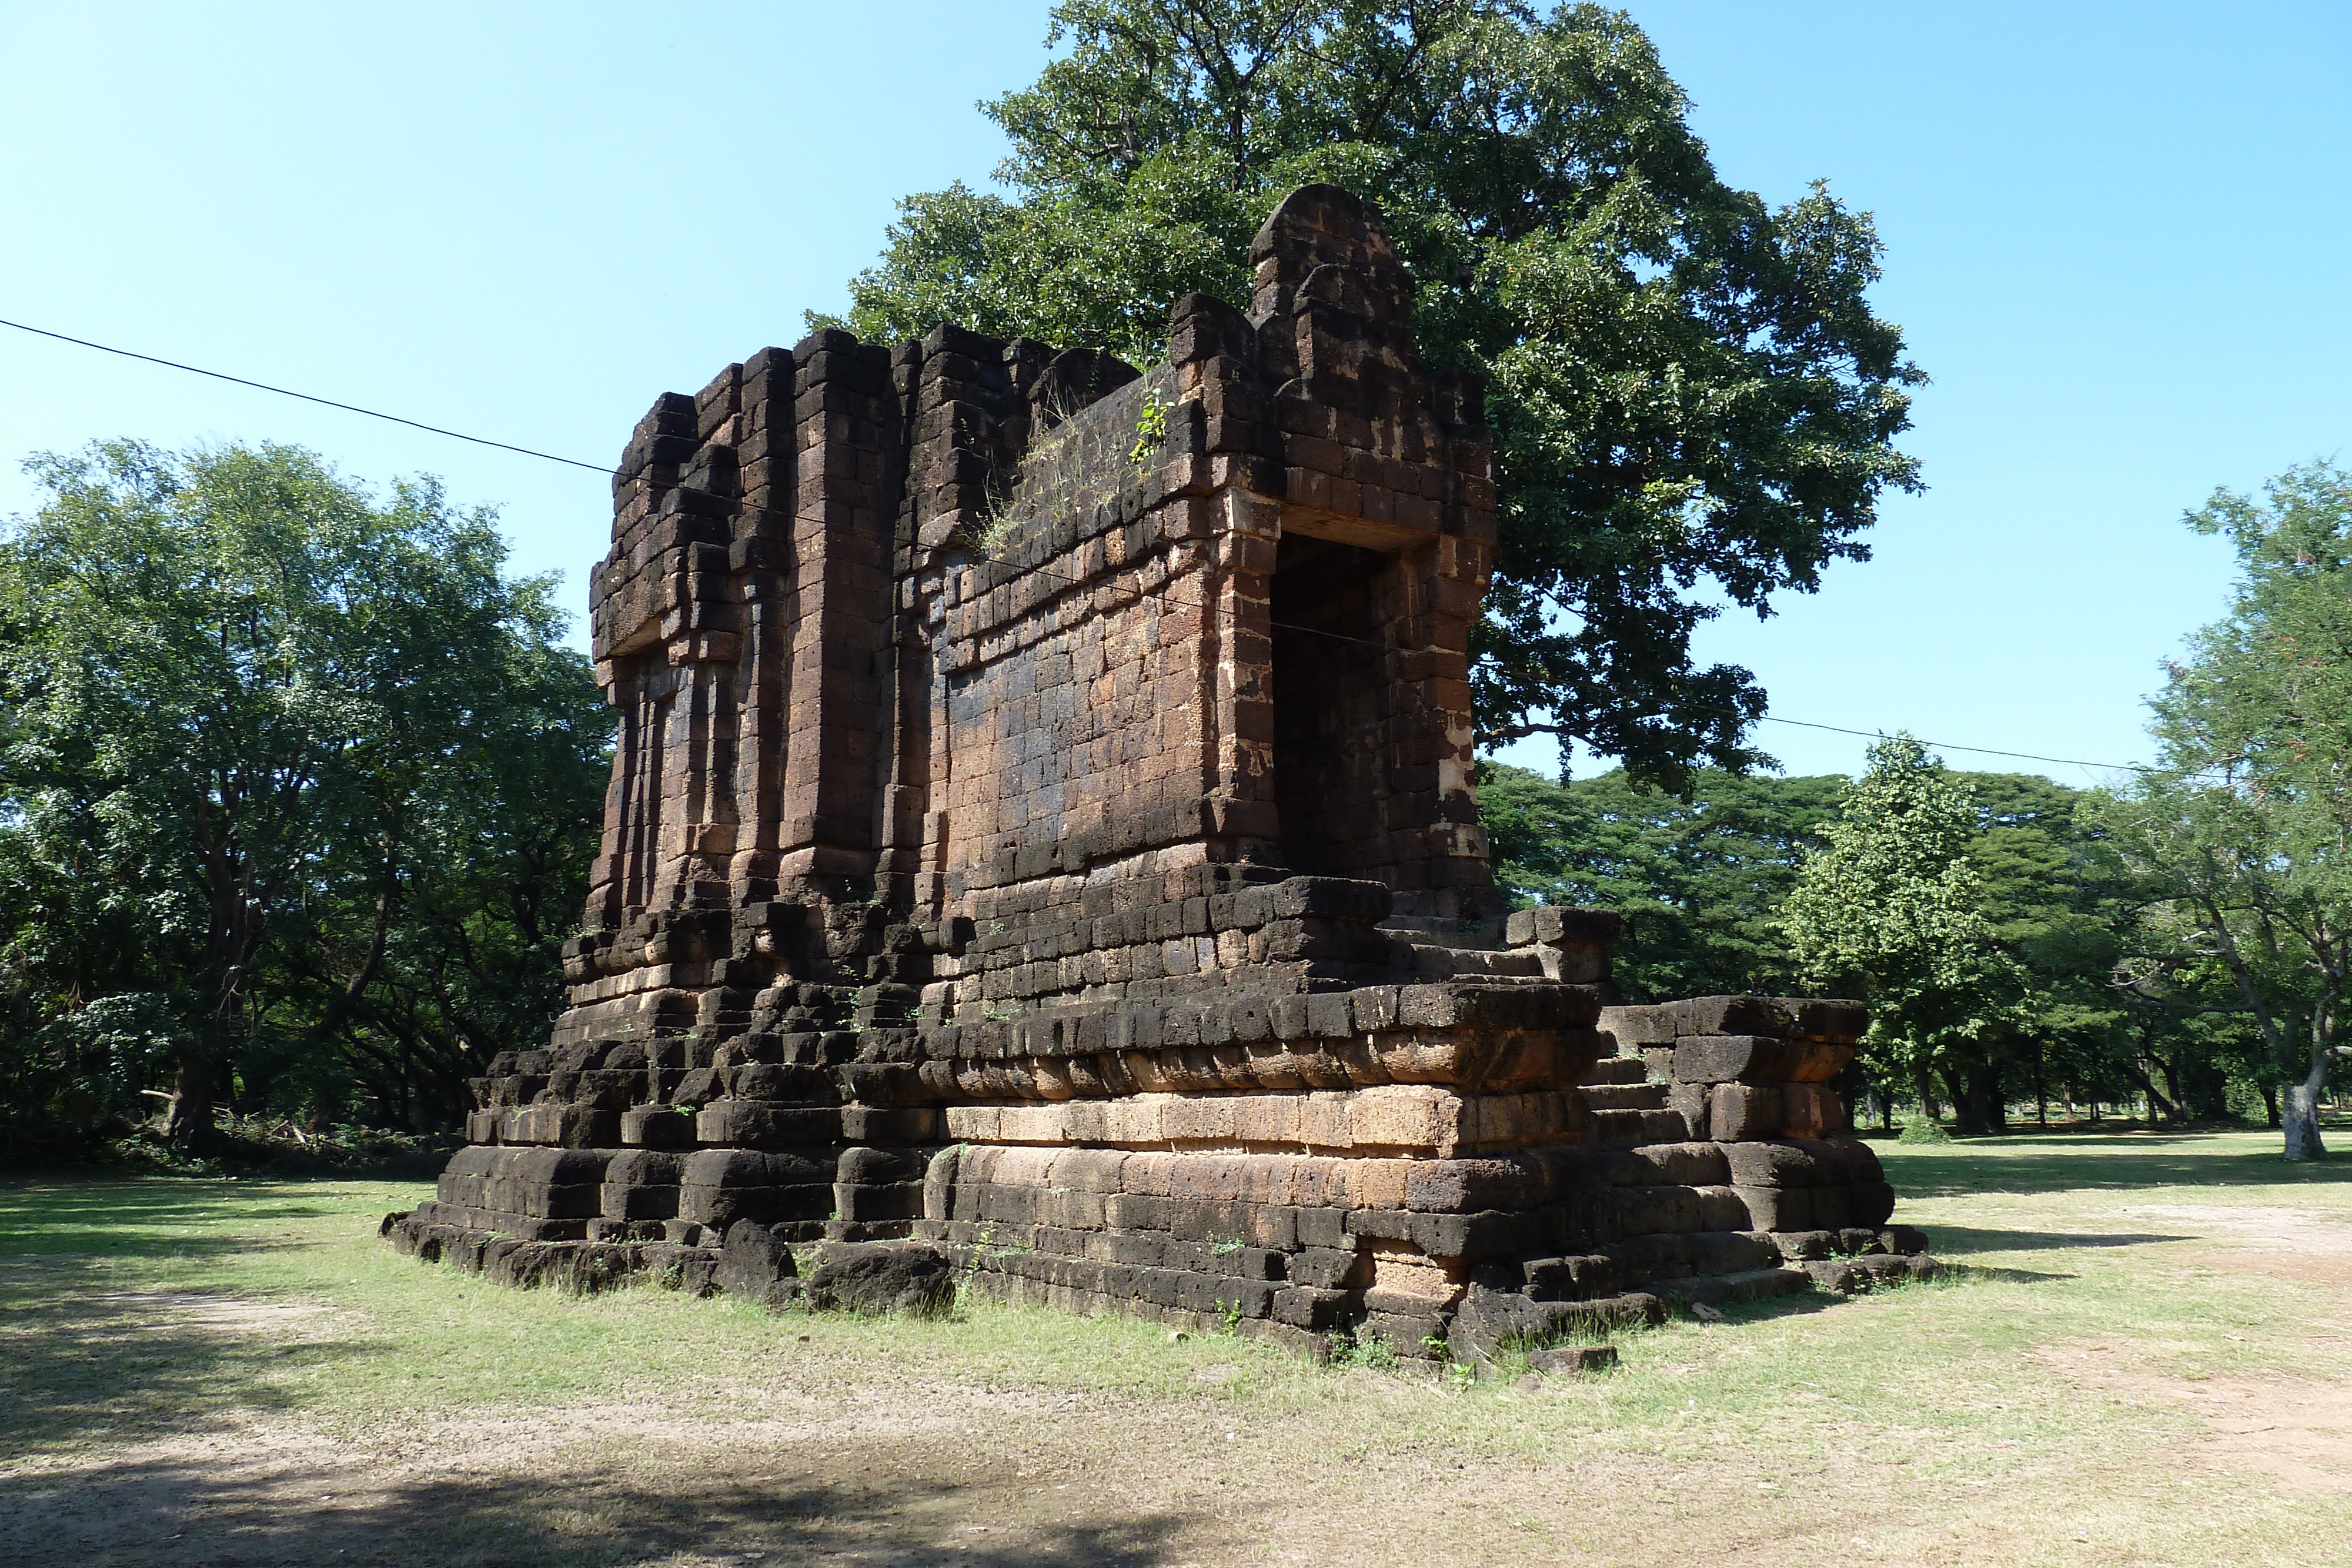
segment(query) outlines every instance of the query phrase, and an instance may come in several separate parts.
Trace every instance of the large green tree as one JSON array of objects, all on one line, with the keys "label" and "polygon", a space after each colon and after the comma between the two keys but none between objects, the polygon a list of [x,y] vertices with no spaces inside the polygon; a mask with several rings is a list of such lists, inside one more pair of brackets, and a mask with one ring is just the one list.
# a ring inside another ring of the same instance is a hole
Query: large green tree
[{"label": "large green tree", "polygon": [[853,280],[849,324],[871,339],[919,336],[940,320],[1151,359],[1161,350],[1168,303],[1195,289],[1248,305],[1247,243],[1275,201],[1299,183],[1330,180],[1376,202],[1418,287],[1421,352],[1487,379],[1501,503],[1497,574],[1475,638],[1474,695],[1482,743],[1546,733],[1621,758],[1635,775],[1679,789],[1702,760],[1738,770],[1758,760],[1746,737],[1766,698],[1746,669],[1695,661],[1691,633],[1725,601],[1764,615],[1780,592],[1813,591],[1830,561],[1860,558],[1881,492],[1916,487],[1916,463],[1895,448],[1919,375],[1866,298],[1881,254],[1872,224],[1822,188],[1778,207],[1719,180],[1651,42],[1624,14],[1585,4],[1543,13],[1516,0],[1061,0],[1047,43],[1061,49],[1034,85],[983,106],[1013,144],[993,192],[957,186],[905,199],[879,264]]},{"label": "large green tree", "polygon": [[[1953,773],[1949,778],[1972,813],[1974,830],[1963,853],[1976,886],[1976,909],[2021,987],[2017,1031],[2001,1048],[2007,1098],[2046,1102],[2052,1083],[2119,1096],[2134,1084],[2151,1093],[2153,1106],[2167,1103],[2148,1076],[2148,1063],[2161,1059],[2179,1078],[2186,1059],[2159,1055],[2172,1020],[2150,1015],[2137,1035],[2127,1025],[2126,999],[2114,984],[2114,971],[2132,919],[2129,903],[2117,895],[2118,865],[2095,819],[2084,814],[2084,792],[2031,774]],[[1998,1122],[1998,1103],[1980,1106],[1988,1120]]]},{"label": "large green tree", "polygon": [[554,946],[576,917],[610,727],[583,657],[563,647],[547,579],[509,579],[492,514],[453,510],[432,481],[401,485],[383,502],[299,448],[233,446],[179,455],[120,442],[30,464],[49,499],[0,543],[0,975],[16,1095],[91,1114],[171,1069],[170,1134],[184,1144],[208,1138],[216,1101],[236,1092],[254,1110],[306,1103],[341,1111],[363,1096],[407,1108],[422,1078],[439,1109],[452,1102],[450,1043],[493,1048],[544,1017],[558,992]]},{"label": "large green tree", "polygon": [[1879,1075],[1916,1083],[1926,1102],[1931,1073],[1945,1079],[1964,1132],[1993,1131],[2006,1117],[2002,1071],[2016,1041],[2028,1026],[2030,977],[1985,913],[1984,879],[1969,854],[1980,827],[1967,789],[1908,736],[1897,735],[1872,746],[1865,774],[1847,789],[1838,819],[1824,828],[1822,849],[1809,857],[1781,910],[1781,920],[1800,977],[1835,994],[1859,995],[1872,1009],[1864,1051]]},{"label": "large green tree", "polygon": [[2175,949],[2156,970],[2224,982],[2237,1009],[2253,1026],[2284,1086],[2283,1140],[2289,1161],[2325,1157],[2317,1111],[2334,1063],[2347,1051],[2345,1010],[2352,984],[2352,473],[2323,461],[2292,470],[2272,482],[2261,498],[2221,491],[2187,519],[2198,531],[2226,536],[2235,549],[2240,576],[2228,616],[2200,632],[2151,705],[2161,767],[2111,803],[2108,821]]}]

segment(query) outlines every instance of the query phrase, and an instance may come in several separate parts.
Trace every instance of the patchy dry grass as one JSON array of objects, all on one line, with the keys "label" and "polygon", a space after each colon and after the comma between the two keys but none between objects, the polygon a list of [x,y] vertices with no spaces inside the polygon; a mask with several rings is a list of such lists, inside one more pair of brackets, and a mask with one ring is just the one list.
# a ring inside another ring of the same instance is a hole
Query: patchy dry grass
[{"label": "patchy dry grass", "polygon": [[1839,1304],[1807,1298],[1630,1337],[1620,1371],[1599,1378],[1459,1385],[1310,1366],[1214,1335],[1174,1343],[1154,1326],[980,1305],[943,1324],[787,1318],[644,1290],[588,1301],[510,1291],[400,1258],[373,1240],[374,1218],[424,1190],[383,1182],[0,1185],[0,1563],[95,1564],[772,1563],[1767,1563],[2325,1564],[2347,1560],[2339,1519],[2352,1487],[2352,1170],[2283,1166],[2263,1134],[2131,1135],[1882,1146],[1904,1207],[1973,1278]]}]

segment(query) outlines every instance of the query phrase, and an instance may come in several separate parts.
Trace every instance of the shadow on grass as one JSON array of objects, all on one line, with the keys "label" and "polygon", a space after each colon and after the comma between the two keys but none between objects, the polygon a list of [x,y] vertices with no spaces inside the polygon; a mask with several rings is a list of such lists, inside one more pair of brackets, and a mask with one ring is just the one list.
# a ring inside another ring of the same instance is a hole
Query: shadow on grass
[{"label": "shadow on grass", "polygon": [[1947,1145],[1877,1145],[1876,1151],[1898,1193],[1910,1197],[1955,1197],[1996,1193],[2020,1194],[2175,1186],[2240,1186],[2352,1183],[2352,1162],[2286,1163],[2273,1151],[2229,1151],[2217,1147],[2212,1134],[2134,1134],[2129,1139],[2049,1134],[2016,1139],[1971,1139]]},{"label": "shadow on grass", "polygon": [[[1738,1303],[1727,1303],[1719,1309],[1727,1322],[1750,1323],[1809,1315],[1847,1305],[1860,1298],[1817,1287],[1807,1291]],[[1978,1282],[2044,1283],[2075,1279],[2073,1274],[1949,1262],[1945,1272],[1930,1282],[1889,1282],[1860,1294],[1886,1294],[1897,1291],[1949,1288]],[[1998,1232],[1963,1232],[1955,1228],[1937,1228],[1934,1253],[1940,1260],[1948,1260],[1948,1254],[2001,1249],[1991,1247],[1945,1247],[1939,1239],[1948,1235],[1973,1237],[2003,1235]],[[2118,1245],[2127,1244],[2127,1238],[2089,1238],[2091,1243]],[[1677,1317],[1687,1317],[1687,1309],[1677,1301],[1673,1304]],[[2132,1239],[2152,1240],[2179,1239],[2154,1237]]]},{"label": "shadow on grass", "polygon": [[[1834,1292],[1815,1288],[1783,1295],[1766,1297],[1744,1302],[1727,1303],[1718,1309],[1727,1322],[1737,1323],[1753,1323],[1794,1317],[1808,1316],[1845,1304],[1849,1298]],[[1688,1317],[1687,1309],[1676,1303],[1678,1316]]]},{"label": "shadow on grass", "polygon": [[819,1456],[724,1454],[698,1469],[655,1473],[638,1460],[561,1474],[447,1475],[383,1486],[359,1468],[341,1469],[304,1462],[309,1456],[221,1462],[193,1458],[128,1458],[48,1479],[25,1477],[0,1518],[0,1562],[72,1562],[81,1568],[117,1564],[435,1564],[436,1568],[638,1563],[683,1556],[696,1562],[795,1563],[822,1559],[908,1564],[1110,1564],[1136,1568],[1164,1562],[1181,1516],[1149,1513],[1076,1520],[1016,1516],[1017,1495],[926,1479],[875,1481],[756,1474],[781,1458],[796,1462]]},{"label": "shadow on grass", "polygon": [[157,1257],[268,1249],[273,1242],[247,1235],[191,1236],[189,1228],[220,1224],[246,1228],[266,1222],[331,1218],[344,1212],[344,1207],[281,1190],[281,1185],[151,1179],[68,1184],[12,1182],[0,1184],[0,1258],[60,1254]]},{"label": "shadow on grass", "polygon": [[[95,1429],[182,1430],[225,1408],[284,1409],[298,1404],[291,1390],[312,1369],[325,1373],[372,1347],[334,1332],[335,1321],[312,1307],[255,1297],[180,1292],[131,1286],[106,1270],[101,1256],[53,1253],[0,1260],[0,1454],[53,1446]],[[249,1240],[218,1242],[217,1251],[256,1249]]]},{"label": "shadow on grass", "polygon": [[2191,1235],[2147,1232],[2084,1233],[1999,1229],[1937,1224],[1928,1231],[1932,1252],[1938,1257],[1962,1257],[1992,1252],[2024,1252],[2122,1248],[2199,1239]]},{"label": "shadow on grass", "polygon": [[0,1564],[434,1564],[438,1568],[647,1562],[794,1563],[835,1557],[890,1563],[1157,1564],[1182,1518],[1089,1505],[1087,1513],[992,1464],[977,1484],[950,1479],[974,1456],[963,1441],[844,1437],[763,1448],[732,1441],[722,1420],[705,1434],[610,1437],[556,1459],[492,1408],[478,1437],[458,1427],[430,1457],[451,1464],[410,1479],[370,1453],[346,1451],[289,1429],[265,1444],[243,1437],[251,1416],[296,1410],[341,1368],[380,1350],[326,1312],[250,1298],[121,1288],[100,1261],[52,1255],[28,1260],[38,1274],[0,1283],[0,1464],[16,1472],[0,1483]]}]

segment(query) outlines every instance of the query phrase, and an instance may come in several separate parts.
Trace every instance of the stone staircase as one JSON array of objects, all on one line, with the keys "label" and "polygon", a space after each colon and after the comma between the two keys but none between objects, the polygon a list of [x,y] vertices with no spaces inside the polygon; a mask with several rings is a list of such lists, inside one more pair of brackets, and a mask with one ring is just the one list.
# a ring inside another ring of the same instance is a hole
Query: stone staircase
[{"label": "stone staircase", "polygon": [[1594,1110],[1658,1111],[1667,1108],[1670,1086],[1664,1082],[1648,1081],[1646,1062],[1639,1056],[1620,1056],[1602,1058],[1580,1083],[1588,1105]]},{"label": "stone staircase", "polygon": [[1430,917],[1393,916],[1381,923],[1379,929],[1409,953],[1409,968],[1417,980],[1429,982],[1457,978],[1475,980],[1540,980],[1546,977],[1540,956],[1530,947],[1508,945],[1504,919],[1474,922]]},{"label": "stone staircase", "polygon": [[1620,1047],[1621,1054],[1601,1058],[1578,1083],[1592,1120],[1593,1140],[1598,1145],[1625,1146],[1685,1141],[1694,1135],[1685,1114],[1670,1107],[1671,1084],[1650,1078],[1649,1063],[1638,1047]]},{"label": "stone staircase", "polygon": [[1432,945],[1416,941],[1411,943],[1413,974],[1423,982],[1451,979],[1544,979],[1539,956],[1528,949],[1490,949]]},{"label": "stone staircase", "polygon": [[1497,949],[1506,946],[1506,920],[1501,917],[1474,922],[1453,918],[1391,915],[1378,924],[1383,933],[1418,944],[1456,949]]}]

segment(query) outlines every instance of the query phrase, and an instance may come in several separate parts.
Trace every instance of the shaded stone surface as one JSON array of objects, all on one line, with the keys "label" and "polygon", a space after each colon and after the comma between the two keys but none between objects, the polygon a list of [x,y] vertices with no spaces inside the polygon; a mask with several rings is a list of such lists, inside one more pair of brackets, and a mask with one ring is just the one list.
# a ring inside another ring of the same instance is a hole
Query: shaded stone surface
[{"label": "shaded stone surface", "polygon": [[812,1308],[872,1314],[892,1312],[919,1317],[940,1317],[953,1308],[959,1270],[940,1249],[913,1242],[828,1243],[820,1249],[821,1261],[807,1281],[806,1298]]}]

